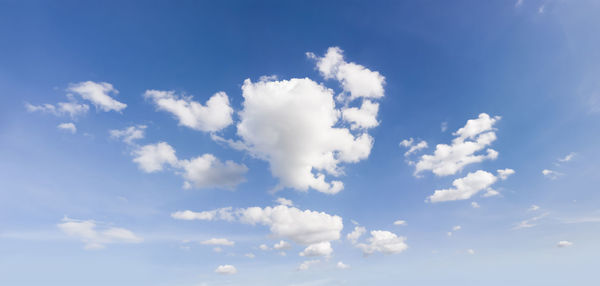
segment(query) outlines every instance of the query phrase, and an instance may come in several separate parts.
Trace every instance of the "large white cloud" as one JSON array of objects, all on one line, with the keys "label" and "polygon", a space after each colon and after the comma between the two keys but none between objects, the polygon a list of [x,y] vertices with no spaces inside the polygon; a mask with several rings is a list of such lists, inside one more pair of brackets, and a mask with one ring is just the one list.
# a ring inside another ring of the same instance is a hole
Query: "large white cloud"
[{"label": "large white cloud", "polygon": [[498,152],[490,148],[487,149],[485,154],[477,153],[491,144],[497,138],[493,126],[500,118],[499,116],[491,117],[487,114],[483,113],[476,119],[471,119],[467,121],[466,125],[453,134],[456,136],[453,140],[451,145],[443,144],[437,144],[433,155],[423,155],[416,164],[415,175],[428,170],[439,176],[453,175],[460,171],[467,165],[489,159],[497,159]]},{"label": "large white cloud", "polygon": [[222,162],[212,154],[206,154],[190,159],[178,159],[173,148],[167,142],[160,142],[155,144],[150,144],[143,146],[139,146],[133,153],[135,157],[133,161],[137,163],[140,169],[149,173],[155,172],[163,170],[165,165],[169,165],[175,169],[180,171],[181,176],[185,179],[184,188],[216,188],[231,189],[245,181],[244,176],[248,169],[245,165],[229,161]]},{"label": "large white cloud", "polygon": [[127,105],[114,99],[110,94],[118,94],[118,90],[115,89],[110,83],[102,82],[85,81],[85,82],[70,84],[67,90],[76,94],[80,96],[84,99],[89,101],[93,104],[99,109],[106,112],[111,111],[115,111],[119,112],[126,108]]},{"label": "large white cloud", "polygon": [[79,238],[84,244],[84,249],[97,249],[104,248],[107,244],[118,243],[138,243],[143,241],[143,239],[137,236],[129,230],[117,227],[105,227],[99,226],[94,220],[77,220],[64,217],[61,223],[57,224],[58,228],[66,234],[70,236]]},{"label": "large white cloud", "polygon": [[505,169],[501,170],[498,170],[498,176],[488,172],[481,170],[467,174],[465,177],[454,180],[452,184],[454,188],[435,190],[434,194],[428,197],[427,201],[434,203],[447,201],[464,200],[468,199],[483,190],[493,191],[491,193],[498,193],[495,191],[490,189],[490,186],[496,182],[499,178],[503,180],[507,178],[509,175],[514,174],[514,170],[510,169]]},{"label": "large white cloud", "polygon": [[368,243],[360,243],[355,246],[362,250],[365,255],[371,254],[375,252],[380,252],[386,254],[394,254],[402,252],[408,248],[407,244],[405,243],[406,239],[405,237],[400,237],[393,233],[388,231],[378,230],[374,230],[370,232],[371,236],[367,240]]},{"label": "large white cloud", "polygon": [[193,97],[177,96],[174,91],[147,90],[144,95],[147,98],[151,99],[159,110],[163,110],[171,113],[179,120],[179,124],[199,131],[212,132],[218,131],[228,126],[233,122],[232,117],[233,110],[230,106],[228,96],[223,92],[218,92],[208,99],[205,105],[191,99]]}]

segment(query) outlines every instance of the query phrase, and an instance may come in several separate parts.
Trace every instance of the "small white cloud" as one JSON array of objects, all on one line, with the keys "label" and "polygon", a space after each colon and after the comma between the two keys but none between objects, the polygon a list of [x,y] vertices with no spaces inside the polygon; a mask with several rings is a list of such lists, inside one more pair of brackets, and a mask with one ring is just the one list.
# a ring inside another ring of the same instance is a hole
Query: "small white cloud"
[{"label": "small white cloud", "polygon": [[233,123],[232,116],[233,110],[230,106],[228,96],[223,92],[218,92],[208,99],[205,105],[192,100],[192,97],[178,96],[172,91],[147,90],[143,96],[152,100],[158,109],[172,113],[179,121],[179,124],[196,130],[207,132],[216,132],[228,126]]},{"label": "small white cloud", "polygon": [[62,123],[57,126],[58,129],[69,132],[73,134],[75,134],[77,130],[75,125],[76,124],[68,122],[70,123]]},{"label": "small white cloud", "polygon": [[470,198],[479,192],[486,189],[489,191],[490,186],[496,182],[498,178],[489,172],[480,170],[467,174],[464,178],[455,179],[452,184],[454,188],[438,190],[435,190],[434,194],[428,197],[426,201],[433,203],[460,200],[465,200]]},{"label": "small white cloud", "polygon": [[145,172],[150,173],[159,171],[163,171],[164,165],[168,164],[172,166],[177,166],[178,160],[175,154],[175,150],[166,142],[159,142],[159,143],[142,146],[133,152],[135,157],[133,161],[138,164],[139,168]]},{"label": "small white cloud", "polygon": [[467,253],[471,255],[474,255],[475,253],[476,252],[472,249],[467,249]]},{"label": "small white cloud", "polygon": [[322,242],[318,243],[312,244],[305,248],[299,255],[302,256],[310,257],[319,256],[324,256],[329,257],[333,252],[330,242]]},{"label": "small white cloud", "polygon": [[276,202],[281,205],[289,206],[293,206],[293,202],[291,200],[280,197],[276,199]]},{"label": "small white cloud", "polygon": [[457,231],[462,229],[463,228],[459,225],[455,226],[451,229],[454,231]]},{"label": "small white cloud", "polygon": [[472,209],[473,208],[480,208],[480,205],[476,202],[471,202]]},{"label": "small white cloud", "polygon": [[399,226],[406,226],[407,224],[408,223],[404,220],[397,220],[392,224]]},{"label": "small white cloud", "polygon": [[536,222],[542,219],[548,215],[550,214],[548,213],[544,213],[537,216],[533,217],[529,219],[524,220],[516,224],[514,228],[513,229],[531,228],[537,225]]},{"label": "small white cloud", "polygon": [[564,157],[563,158],[559,158],[558,161],[562,163],[568,162],[572,160],[575,157],[576,153],[572,152],[570,153]]},{"label": "small white cloud", "polygon": [[225,238],[212,238],[201,242],[200,243],[204,245],[214,245],[231,246],[235,244],[235,242],[233,241],[231,241]]},{"label": "small white cloud", "polygon": [[233,221],[234,219],[232,212],[232,207],[225,207],[227,208],[222,208],[209,211],[198,212],[194,212],[189,210],[175,212],[171,214],[171,217],[175,219],[186,220],[218,220]]},{"label": "small white cloud", "polygon": [[448,123],[446,122],[442,122],[441,125],[441,132],[443,132],[447,131],[448,127]]},{"label": "small white cloud", "polygon": [[556,171],[555,171],[547,169],[543,169],[545,170],[542,170],[542,174],[546,177],[552,180],[556,179],[564,174],[561,173]]},{"label": "small white cloud", "polygon": [[221,274],[224,275],[232,275],[237,273],[237,269],[232,265],[221,265],[216,268],[215,273]]},{"label": "small white cloud", "polygon": [[559,241],[556,246],[560,248],[563,248],[572,246],[573,244],[572,242],[564,240],[560,241]]},{"label": "small white cloud", "polygon": [[94,220],[77,220],[64,217],[61,223],[57,224],[58,228],[65,233],[70,236],[79,238],[85,244],[84,249],[99,249],[104,248],[107,244],[120,243],[139,243],[143,241],[143,239],[135,235],[134,233],[127,229],[116,227],[100,227]]},{"label": "small white cloud", "polygon": [[308,260],[303,262],[299,265],[298,270],[301,271],[308,270],[312,265],[320,262],[320,260]]},{"label": "small white cloud", "polygon": [[539,206],[534,204],[535,205],[531,205],[531,207],[527,210],[532,211],[536,211],[540,209],[540,208]]},{"label": "small white cloud", "polygon": [[396,254],[405,251],[408,247],[405,242],[406,238],[404,237],[399,237],[395,234],[391,232],[387,231],[379,230],[375,230],[370,232],[371,236],[367,240],[368,244],[362,243],[355,245],[362,250],[364,255],[368,255],[376,252],[380,252],[386,254]]},{"label": "small white cloud", "polygon": [[515,173],[516,172],[512,169],[507,168],[505,169],[501,169],[497,170],[498,176],[501,180],[505,180],[511,175]]},{"label": "small white cloud", "polygon": [[118,130],[111,130],[109,131],[110,137],[116,139],[120,139],[124,142],[131,145],[136,140],[144,138],[145,134],[145,129],[148,127],[144,125],[138,125],[136,126],[131,126],[124,129]]},{"label": "small white cloud", "polygon": [[98,83],[91,81],[85,81],[87,82],[74,83],[69,85],[67,91],[75,93],[82,97],[84,99],[89,101],[96,106],[96,108],[106,112],[111,111],[115,111],[120,112],[128,106],[112,98],[110,94],[118,94],[118,90],[115,89],[110,83],[102,82]]},{"label": "small white cloud", "polygon": [[244,256],[248,258],[255,258],[255,255],[252,253],[246,253]]},{"label": "small white cloud", "polygon": [[355,226],[354,230],[351,233],[347,234],[347,239],[351,241],[352,243],[356,243],[359,238],[365,233],[366,233],[366,228],[361,226]]},{"label": "small white cloud", "polygon": [[273,246],[274,249],[279,250],[287,250],[291,249],[291,244],[285,241],[281,240]]},{"label": "small white cloud", "polygon": [[339,261],[336,265],[337,268],[340,269],[346,269],[350,268],[350,266],[346,264],[341,261]]},{"label": "small white cloud", "polygon": [[261,244],[259,247],[259,249],[263,251],[267,251],[271,249],[265,244]]},{"label": "small white cloud", "polygon": [[414,145],[414,140],[413,138],[409,138],[404,140],[400,142],[400,146],[404,147],[409,148],[404,154],[404,156],[407,156],[420,150],[428,147],[428,145],[426,141],[420,141],[419,143],[415,144]]}]

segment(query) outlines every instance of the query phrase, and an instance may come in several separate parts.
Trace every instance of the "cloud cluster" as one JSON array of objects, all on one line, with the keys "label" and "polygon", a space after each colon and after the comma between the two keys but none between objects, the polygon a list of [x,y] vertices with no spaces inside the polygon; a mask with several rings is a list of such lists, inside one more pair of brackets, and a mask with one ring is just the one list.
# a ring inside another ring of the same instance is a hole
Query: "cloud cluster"
[{"label": "cloud cluster", "polygon": [[455,174],[463,169],[467,165],[489,159],[497,159],[498,152],[490,148],[487,149],[485,154],[478,153],[491,144],[497,138],[493,126],[500,118],[499,116],[491,117],[487,114],[483,113],[476,119],[471,119],[467,121],[466,125],[453,134],[455,137],[450,145],[442,144],[437,144],[433,155],[423,155],[415,166],[415,176],[424,171],[431,171],[438,176],[445,176]]},{"label": "cloud cluster", "polygon": [[213,188],[232,189],[239,184],[245,181],[244,176],[248,169],[245,165],[229,161],[222,162],[212,154],[206,154],[190,159],[178,159],[173,148],[167,142],[159,142],[159,143],[140,146],[133,151],[134,158],[133,161],[138,164],[139,168],[143,171],[149,173],[161,171],[168,165],[180,171],[181,176],[185,179],[184,188],[190,188],[194,187],[199,189],[206,188]]},{"label": "cloud cluster", "polygon": [[174,91],[147,90],[144,94],[145,98],[152,100],[158,110],[166,111],[172,114],[179,120],[179,124],[190,128],[196,130],[207,132],[216,132],[228,126],[233,123],[232,116],[233,110],[230,106],[228,96],[223,92],[219,92],[215,94],[207,100],[205,105],[193,100],[191,96],[177,96]]},{"label": "cloud cluster", "polygon": [[99,249],[104,248],[107,244],[120,243],[138,243],[143,241],[143,239],[137,236],[129,230],[123,228],[113,227],[102,227],[92,220],[77,220],[64,217],[61,223],[57,224],[58,228],[66,234],[70,236],[79,238],[84,244],[84,249]]}]

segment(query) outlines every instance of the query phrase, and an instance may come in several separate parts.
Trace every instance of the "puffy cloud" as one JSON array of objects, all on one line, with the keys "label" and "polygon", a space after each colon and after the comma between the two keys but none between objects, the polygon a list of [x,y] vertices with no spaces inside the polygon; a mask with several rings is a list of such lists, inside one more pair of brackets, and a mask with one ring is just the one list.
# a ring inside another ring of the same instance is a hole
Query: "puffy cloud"
[{"label": "puffy cloud", "polygon": [[212,238],[201,242],[200,243],[204,245],[214,245],[231,246],[235,244],[235,242],[233,241],[231,241],[225,238]]},{"label": "puffy cloud", "polygon": [[462,229],[463,228],[459,225],[455,226],[451,229],[454,231],[457,231]]},{"label": "puffy cloud", "polygon": [[64,217],[61,223],[57,224],[58,228],[66,234],[70,236],[79,238],[84,244],[84,249],[100,249],[105,247],[105,245],[115,243],[138,243],[143,241],[143,239],[137,236],[129,230],[117,227],[99,227],[95,221],[91,220],[77,220]]},{"label": "puffy cloud", "polygon": [[265,251],[270,250],[270,248],[265,244],[261,244],[259,247],[259,249]]},{"label": "puffy cloud", "polygon": [[471,202],[472,209],[473,208],[480,208],[480,205],[476,202]]},{"label": "puffy cloud", "polygon": [[139,125],[135,126],[130,126],[126,128],[119,130],[111,130],[109,131],[110,137],[115,139],[119,139],[128,144],[133,144],[135,140],[142,139],[144,138],[145,134],[145,129],[148,127],[144,125]]},{"label": "puffy cloud", "polygon": [[501,169],[497,170],[498,176],[501,180],[505,180],[511,175],[515,173],[516,172],[512,169],[507,168],[505,169]]},{"label": "puffy cloud", "polygon": [[317,60],[317,68],[326,79],[336,78],[339,82],[350,101],[360,97],[367,98],[372,98],[376,99],[384,96],[384,91],[385,77],[376,71],[372,71],[361,65],[344,61],[343,52],[339,47],[330,47],[324,57],[318,57],[312,53],[307,53],[307,57]]},{"label": "puffy cloud", "polygon": [[75,134],[77,130],[75,124],[70,122],[68,123],[62,123],[57,126],[58,129],[69,132],[73,134]]},{"label": "puffy cloud", "polygon": [[340,269],[346,269],[350,268],[350,266],[346,264],[341,261],[339,261],[336,265],[337,268]]},{"label": "puffy cloud", "polygon": [[368,244],[362,243],[355,245],[362,250],[366,256],[375,252],[380,252],[386,254],[394,254],[399,253],[409,248],[405,242],[406,238],[404,237],[399,237],[395,234],[391,232],[387,231],[379,230],[375,230],[370,232],[371,236],[367,240]]},{"label": "puffy cloud", "polygon": [[224,275],[232,275],[237,273],[237,269],[232,265],[220,265],[215,269],[215,273],[221,274]]},{"label": "puffy cloud", "polygon": [[196,130],[207,132],[213,132],[218,131],[228,126],[233,123],[232,116],[233,110],[230,106],[228,96],[223,92],[218,92],[208,99],[205,105],[192,100],[192,97],[181,96],[177,96],[174,91],[147,90],[144,95],[147,98],[151,99],[159,110],[170,112],[179,120],[179,124]]},{"label": "puffy cloud", "polygon": [[145,172],[150,173],[159,171],[163,170],[164,165],[168,164],[172,166],[177,166],[178,160],[175,154],[175,150],[166,142],[159,142],[159,143],[142,146],[134,151],[135,158],[132,160]]},{"label": "puffy cloud", "polygon": [[342,108],[342,116],[343,120],[351,123],[351,129],[357,129],[361,128],[366,129],[375,127],[379,125],[379,123],[376,118],[378,113],[379,108],[379,104],[372,102],[368,100],[364,100],[360,108],[354,107]]},{"label": "puffy cloud", "polygon": [[373,144],[373,138],[366,133],[354,136],[349,129],[335,127],[339,118],[339,110],[335,108],[332,91],[307,78],[276,81],[262,81],[254,83],[246,79],[242,88],[244,97],[243,110],[239,113],[241,121],[237,124],[237,133],[243,140],[240,144],[254,156],[269,161],[271,173],[281,181],[278,188],[289,187],[304,191],[311,188],[324,193],[334,194],[343,189],[343,183],[339,181],[326,182],[324,172],[337,177],[343,174],[341,163],[353,163],[367,158]]},{"label": "puffy cloud", "polygon": [[118,90],[115,89],[110,83],[102,82],[98,83],[91,81],[87,81],[78,83],[70,84],[67,90],[74,93],[79,95],[84,99],[89,101],[93,104],[99,109],[106,112],[111,111],[115,111],[119,112],[126,108],[127,105],[118,101],[113,98],[110,94],[118,94]]},{"label": "puffy cloud", "polygon": [[302,256],[310,257],[319,256],[330,256],[333,252],[330,242],[321,242],[319,243],[311,244],[302,251],[299,255]]},{"label": "puffy cloud", "polygon": [[291,248],[291,244],[288,243],[288,242],[281,240],[273,246],[274,249],[279,250],[289,250]]},{"label": "puffy cloud", "polygon": [[186,220],[209,220],[207,221],[215,220],[219,220],[232,221],[235,219],[232,213],[232,207],[226,207],[209,211],[195,212],[188,210],[175,212],[171,214],[171,217],[175,219]]},{"label": "puffy cloud", "polygon": [[542,170],[542,174],[546,177],[552,180],[556,179],[564,174],[561,173],[556,171],[555,171],[547,169],[543,169],[545,170]]},{"label": "puffy cloud", "polygon": [[417,151],[428,147],[428,145],[426,141],[420,141],[419,143],[415,144],[414,145],[414,140],[413,138],[409,138],[402,141],[401,141],[399,145],[403,147],[409,148],[404,154],[404,156],[408,156],[413,153],[417,152]]},{"label": "puffy cloud", "polygon": [[359,238],[365,233],[366,233],[366,228],[361,226],[355,226],[354,230],[351,233],[347,234],[347,239],[351,241],[352,243],[356,243]]},{"label": "puffy cloud", "polygon": [[149,173],[163,170],[165,164],[167,164],[177,169],[182,169],[181,175],[185,179],[184,188],[191,188],[192,186],[198,188],[216,188],[231,189],[245,181],[244,176],[248,169],[245,165],[229,161],[222,162],[212,154],[206,154],[187,160],[180,160],[176,157],[174,149],[167,143],[163,142],[155,143],[139,147],[133,152],[135,157],[133,161],[137,163],[142,170]]},{"label": "puffy cloud", "polygon": [[560,248],[563,248],[572,246],[573,244],[572,242],[564,240],[560,241],[559,241],[556,246]]},{"label": "puffy cloud", "polygon": [[433,155],[423,155],[416,164],[415,175],[428,170],[439,176],[443,176],[455,174],[460,171],[467,165],[489,159],[496,159],[498,155],[497,151],[488,148],[485,154],[475,154],[482,150],[496,140],[496,135],[492,126],[501,118],[499,116],[491,117],[487,114],[483,113],[476,119],[471,119],[467,121],[466,125],[453,134],[455,136],[451,145],[443,144],[437,144]]},{"label": "puffy cloud", "polygon": [[289,206],[293,206],[293,202],[291,200],[280,197],[276,199],[276,202],[281,205]]},{"label": "puffy cloud", "polygon": [[320,260],[308,260],[303,262],[299,265],[298,270],[302,271],[307,270],[313,265],[320,262]]},{"label": "puffy cloud", "polygon": [[433,203],[458,200],[465,200],[470,198],[482,190],[489,188],[493,184],[497,181],[497,177],[486,171],[479,170],[468,174],[463,178],[455,179],[452,184],[453,184],[454,188],[438,190],[435,190],[434,194],[428,197],[427,201]]},{"label": "puffy cloud", "polygon": [[407,224],[408,223],[404,220],[397,220],[392,224],[400,226],[406,226]]}]

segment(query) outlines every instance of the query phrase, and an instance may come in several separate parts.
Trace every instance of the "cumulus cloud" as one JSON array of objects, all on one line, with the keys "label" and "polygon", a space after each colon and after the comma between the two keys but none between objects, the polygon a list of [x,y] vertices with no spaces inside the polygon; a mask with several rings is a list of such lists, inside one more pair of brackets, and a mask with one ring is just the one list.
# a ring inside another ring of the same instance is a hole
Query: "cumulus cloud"
[{"label": "cumulus cloud", "polygon": [[305,251],[300,252],[300,256],[312,257],[317,256],[330,256],[333,252],[330,242],[326,241],[328,242],[323,242],[312,244],[311,244],[303,250]]},{"label": "cumulus cloud", "polygon": [[273,246],[274,249],[279,250],[287,250],[291,249],[291,244],[285,241],[281,240]]},{"label": "cumulus cloud", "polygon": [[505,180],[511,175],[515,173],[516,172],[512,169],[508,169],[508,168],[506,169],[501,169],[497,170],[498,176],[501,180]]},{"label": "cumulus cloud", "polygon": [[351,129],[357,129],[361,128],[366,129],[375,127],[379,125],[379,123],[376,118],[378,113],[379,108],[379,104],[373,102],[369,100],[363,100],[362,104],[360,108],[354,107],[342,108],[342,119],[350,123],[351,123]]},{"label": "cumulus cloud", "polygon": [[230,105],[228,97],[225,92],[218,92],[208,99],[205,105],[193,100],[192,97],[180,96],[176,95],[174,91],[146,90],[144,97],[152,100],[158,110],[166,111],[172,114],[179,120],[179,124],[196,130],[207,132],[213,132],[218,131],[228,126],[233,123],[232,117],[233,111]]},{"label": "cumulus cloud", "polygon": [[395,234],[391,232],[387,231],[379,230],[375,230],[370,232],[371,236],[367,240],[368,243],[362,243],[355,245],[362,250],[364,255],[368,255],[376,252],[380,252],[386,254],[396,254],[402,252],[408,248],[407,244],[405,243],[406,237],[399,237]]},{"label": "cumulus cloud", "polygon": [[259,247],[259,249],[265,251],[270,250],[270,248],[265,244],[261,244]]},{"label": "cumulus cloud", "polygon": [[58,228],[66,234],[73,237],[79,238],[84,244],[84,249],[99,249],[104,248],[107,244],[120,243],[138,243],[143,241],[143,239],[137,236],[132,232],[124,228],[100,226],[93,220],[78,220],[65,217],[62,219],[61,223],[57,224]]},{"label": "cumulus cloud", "polygon": [[114,139],[118,139],[130,145],[134,144],[134,140],[143,139],[145,135],[145,129],[148,127],[144,125],[138,125],[136,126],[130,126],[126,128],[119,130],[115,129],[109,131],[110,137]]},{"label": "cumulus cloud", "polygon": [[200,243],[204,245],[212,245],[231,246],[235,244],[235,242],[233,241],[231,241],[225,238],[212,238],[201,242]]},{"label": "cumulus cloud", "polygon": [[365,233],[366,233],[366,228],[361,226],[355,226],[354,230],[351,233],[347,234],[347,239],[351,241],[352,243],[356,243],[359,238]]},{"label": "cumulus cloud", "polygon": [[320,262],[320,260],[308,260],[303,262],[299,265],[298,270],[301,271],[307,270],[313,265]]},{"label": "cumulus cloud", "polygon": [[428,147],[428,146],[427,142],[422,140],[418,143],[414,144],[414,140],[413,138],[409,138],[404,140],[400,142],[400,146],[408,148],[408,149],[404,154],[404,156],[407,156],[420,150]]},{"label": "cumulus cloud", "polygon": [[442,144],[437,144],[433,155],[423,155],[415,166],[415,176],[424,171],[431,171],[438,176],[445,176],[455,174],[463,169],[467,165],[480,162],[487,159],[497,159],[498,152],[490,148],[486,149],[486,154],[479,153],[497,139],[493,126],[500,118],[499,116],[491,117],[487,114],[483,113],[476,119],[472,119],[468,120],[465,126],[461,128],[453,134],[455,137],[450,145]]},{"label": "cumulus cloud", "polygon": [[151,144],[139,147],[133,152],[135,157],[133,160],[145,172],[151,173],[163,170],[166,164],[178,170],[181,170],[180,174],[185,179],[184,188],[190,188],[194,187],[199,189],[206,188],[213,188],[232,189],[239,184],[245,181],[244,176],[248,169],[245,165],[229,161],[222,162],[212,154],[206,154],[190,159],[178,159],[173,148],[167,142],[160,142],[155,144]]},{"label": "cumulus cloud", "polygon": [[480,208],[480,205],[476,202],[471,202],[472,209],[473,208]]},{"label": "cumulus cloud", "polygon": [[[497,194],[497,191],[491,190],[490,186],[495,183],[498,179],[494,174],[485,171],[480,170],[467,174],[464,178],[455,179],[452,183],[454,187],[449,189],[435,190],[434,194],[428,197],[426,201],[433,203],[448,201],[465,200],[470,198],[482,190],[488,189],[488,196]],[[509,174],[506,172],[501,173],[497,176],[506,178]],[[502,172],[506,170],[498,170]]]},{"label": "cumulus cloud", "polygon": [[237,268],[232,265],[220,265],[215,269],[215,273],[221,274],[224,275],[232,275],[237,273]]},{"label": "cumulus cloud", "polygon": [[564,240],[560,241],[559,241],[556,246],[560,248],[563,248],[572,246],[573,244],[572,242]]},{"label": "cumulus cloud", "polygon": [[336,265],[337,268],[340,269],[346,269],[350,268],[350,266],[346,264],[341,261],[339,261]]},{"label": "cumulus cloud", "polygon": [[280,197],[276,199],[276,202],[281,205],[289,206],[293,206],[293,202],[291,200]]},{"label": "cumulus cloud", "polygon": [[75,134],[77,130],[75,124],[70,122],[68,123],[62,123],[57,126],[58,129],[61,130],[69,132],[73,134]]},{"label": "cumulus cloud", "polygon": [[97,83],[92,81],[86,81],[84,82],[69,84],[67,91],[72,92],[91,102],[96,108],[106,112],[111,111],[115,111],[119,112],[126,108],[127,105],[114,99],[110,94],[118,94],[118,91],[110,83],[102,82]]}]

